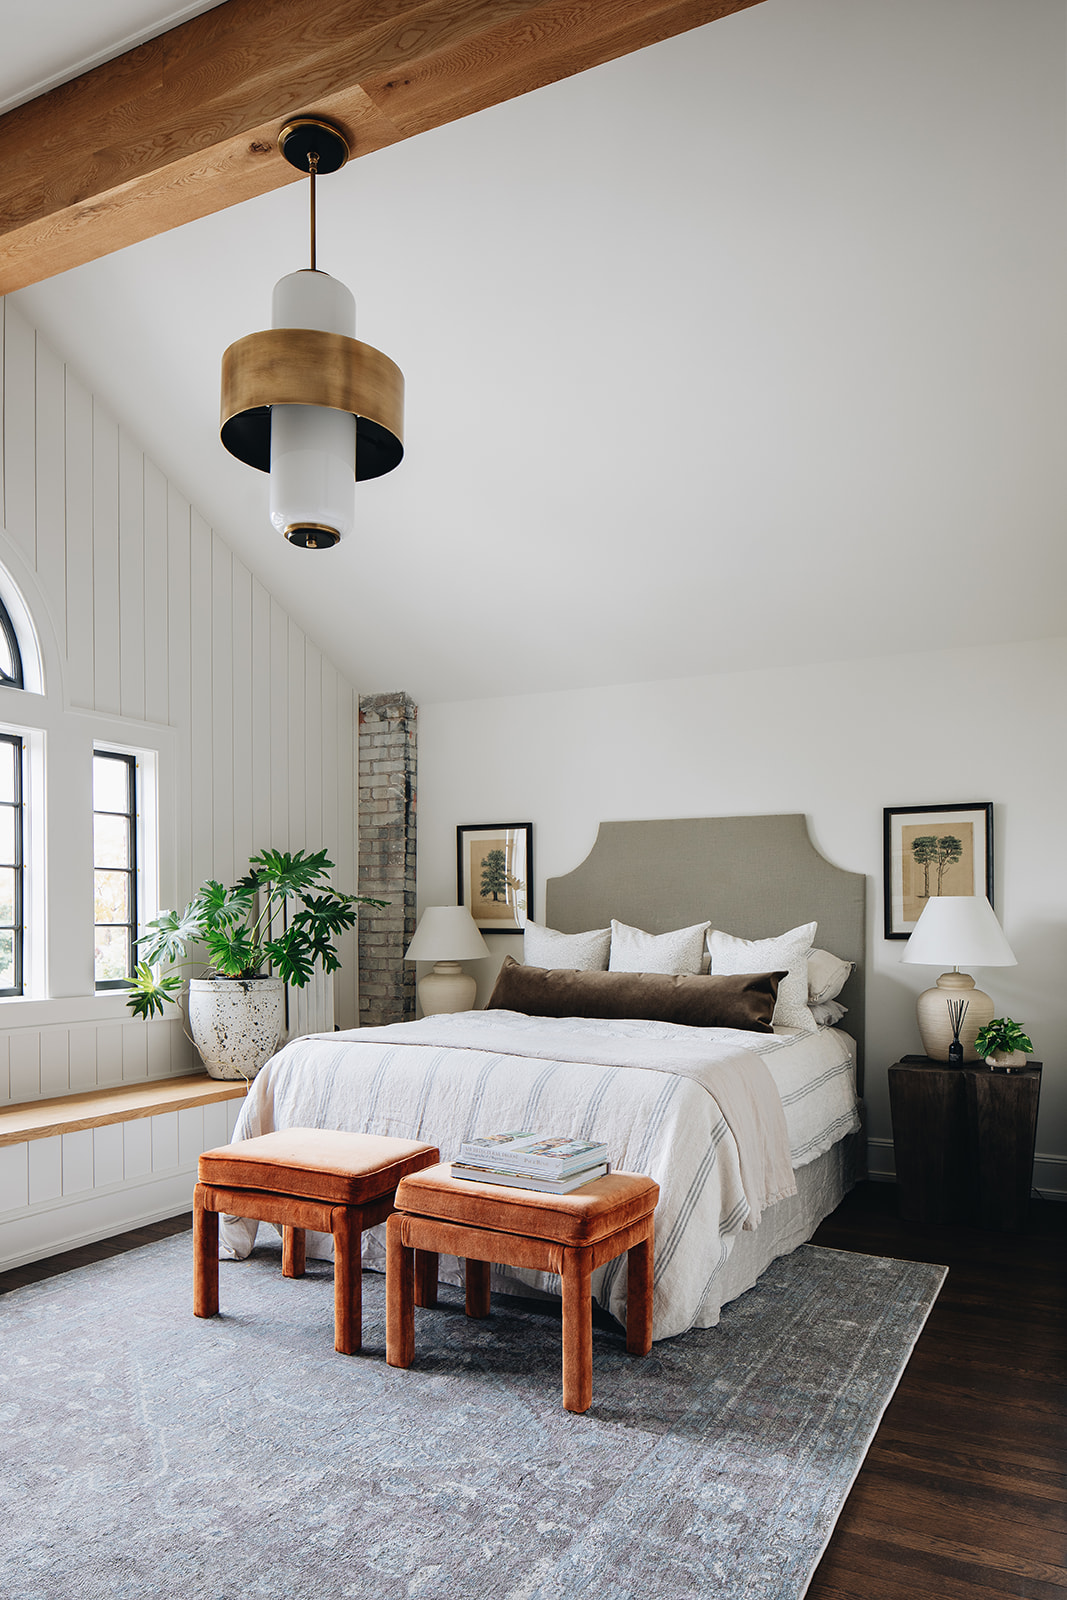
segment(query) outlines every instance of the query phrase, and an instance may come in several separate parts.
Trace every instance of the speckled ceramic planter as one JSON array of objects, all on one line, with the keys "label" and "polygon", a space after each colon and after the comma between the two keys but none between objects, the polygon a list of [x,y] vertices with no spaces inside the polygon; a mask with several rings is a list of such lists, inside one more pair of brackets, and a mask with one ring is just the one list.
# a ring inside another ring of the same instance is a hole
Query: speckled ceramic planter
[{"label": "speckled ceramic planter", "polygon": [[216,1079],[231,1080],[254,1077],[276,1048],[284,1026],[284,984],[281,978],[268,977],[253,979],[207,979],[189,981],[188,1014],[190,1031],[208,1074]]}]

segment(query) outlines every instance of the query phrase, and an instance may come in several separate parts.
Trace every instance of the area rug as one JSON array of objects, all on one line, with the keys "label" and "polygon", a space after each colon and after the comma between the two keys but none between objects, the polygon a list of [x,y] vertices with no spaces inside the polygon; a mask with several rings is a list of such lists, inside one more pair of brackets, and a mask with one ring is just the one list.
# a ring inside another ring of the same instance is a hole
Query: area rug
[{"label": "area rug", "polygon": [[657,1343],[645,1360],[626,1355],[623,1333],[604,1317],[594,1329],[593,1408],[582,1417],[562,1411],[558,1307],[498,1296],[488,1323],[466,1320],[459,1291],[443,1287],[440,1308],[416,1311],[416,1366],[404,1372],[384,1364],[384,1278],[364,1273],[364,1353],[346,1358],[332,1351],[332,1268],[312,1261],[303,1280],[282,1279],[278,1249],[264,1243],[246,1262],[222,1262],[220,1318],[192,1317],[191,1235],[184,1234],[0,1296],[0,1410],[5,1534],[0,1551],[0,1593],[8,1600],[252,1600],[407,1600],[566,1600],[588,1593],[600,1600],[797,1600],[804,1592],[943,1279],[945,1269],[806,1246],[773,1264],[755,1288],[725,1309],[720,1326]]}]

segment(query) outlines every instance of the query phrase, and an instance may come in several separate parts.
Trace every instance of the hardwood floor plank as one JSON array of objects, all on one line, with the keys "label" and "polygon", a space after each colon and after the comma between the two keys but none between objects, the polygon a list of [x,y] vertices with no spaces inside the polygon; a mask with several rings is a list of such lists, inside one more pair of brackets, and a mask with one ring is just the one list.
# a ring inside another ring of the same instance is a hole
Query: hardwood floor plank
[{"label": "hardwood floor plank", "polygon": [[1026,1233],[995,1236],[966,1228],[921,1228],[898,1219],[893,1186],[864,1184],[854,1192],[816,1234],[816,1244],[948,1265],[949,1275],[884,1418],[811,1585],[810,1600],[1067,1600],[1067,1337],[1067,1206],[1035,1201]]}]

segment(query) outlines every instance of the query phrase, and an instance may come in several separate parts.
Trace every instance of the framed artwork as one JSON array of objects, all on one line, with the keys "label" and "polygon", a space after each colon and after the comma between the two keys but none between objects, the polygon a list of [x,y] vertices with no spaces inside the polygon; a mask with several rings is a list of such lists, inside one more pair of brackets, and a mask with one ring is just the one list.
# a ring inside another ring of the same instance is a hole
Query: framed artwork
[{"label": "framed artwork", "polygon": [[532,823],[457,826],[457,901],[468,907],[477,927],[484,932],[521,933],[532,912]]},{"label": "framed artwork", "polygon": [[928,900],[936,896],[985,895],[993,904],[993,802],[939,806],[884,808],[884,938],[907,939]]}]

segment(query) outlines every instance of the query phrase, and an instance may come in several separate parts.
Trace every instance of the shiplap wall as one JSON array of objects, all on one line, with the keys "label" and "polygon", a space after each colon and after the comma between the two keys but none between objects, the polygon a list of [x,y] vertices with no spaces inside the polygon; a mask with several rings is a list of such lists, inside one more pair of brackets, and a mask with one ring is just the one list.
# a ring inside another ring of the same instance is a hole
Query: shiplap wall
[{"label": "shiplap wall", "polygon": [[[54,756],[49,771],[80,770],[76,748],[88,751],[95,737],[161,750],[160,902],[181,905],[206,876],[233,881],[256,848],[328,848],[339,888],[356,888],[355,691],[190,504],[9,302],[0,301],[3,365],[0,477],[0,559],[25,598],[42,642],[47,703],[40,711],[8,690],[0,701],[0,718],[44,723]],[[114,996],[95,996],[92,981],[90,828],[82,814],[88,789],[49,795],[49,847],[59,826],[66,872],[49,871],[48,999],[0,1003],[0,1104],[185,1072],[197,1065],[178,1021],[132,1021]],[[123,1183],[137,1186],[144,1207],[146,1178],[195,1169],[196,1130],[155,1138],[155,1120],[134,1124],[81,1144],[44,1140],[5,1157],[0,1178],[0,1212],[75,1203]],[[333,989],[336,1019],[342,1027],[358,1023],[356,941],[348,936]]]}]

